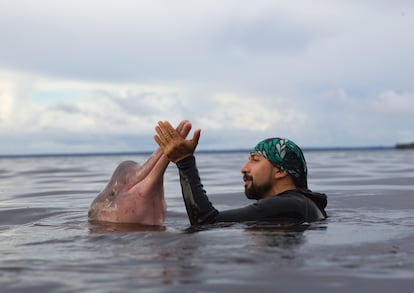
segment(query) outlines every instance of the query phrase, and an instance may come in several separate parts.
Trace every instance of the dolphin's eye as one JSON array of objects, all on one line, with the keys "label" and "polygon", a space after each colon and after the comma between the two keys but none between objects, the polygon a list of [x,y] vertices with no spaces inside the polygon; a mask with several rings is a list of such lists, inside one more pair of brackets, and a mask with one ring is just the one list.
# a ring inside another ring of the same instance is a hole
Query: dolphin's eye
[{"label": "dolphin's eye", "polygon": [[110,194],[111,197],[115,196],[115,191],[112,191]]}]

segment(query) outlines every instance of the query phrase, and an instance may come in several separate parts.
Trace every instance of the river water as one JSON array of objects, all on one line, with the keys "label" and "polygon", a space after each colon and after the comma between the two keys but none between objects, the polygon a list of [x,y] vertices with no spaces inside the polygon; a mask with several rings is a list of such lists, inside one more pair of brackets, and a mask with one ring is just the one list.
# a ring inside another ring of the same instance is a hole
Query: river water
[{"label": "river water", "polygon": [[[87,219],[88,208],[93,199],[106,184],[115,168],[122,160],[130,159],[143,163],[149,155],[55,156],[0,158],[0,292],[348,292],[413,292],[414,282],[414,150],[379,150],[305,151],[308,164],[310,189],[328,194],[327,220],[286,230],[275,225],[234,224],[216,225],[190,229],[181,195],[176,167],[170,164],[165,175],[165,192],[168,208],[165,225],[161,227],[149,227],[134,225],[106,225],[89,223]],[[240,169],[248,154],[239,152],[197,153],[200,175],[212,203],[220,210],[243,206],[252,202],[245,199]]]}]

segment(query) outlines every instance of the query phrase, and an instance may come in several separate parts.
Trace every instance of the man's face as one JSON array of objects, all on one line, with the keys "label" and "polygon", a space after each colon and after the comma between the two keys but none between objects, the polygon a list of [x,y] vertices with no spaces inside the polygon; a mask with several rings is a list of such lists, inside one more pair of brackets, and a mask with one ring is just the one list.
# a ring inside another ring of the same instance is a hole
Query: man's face
[{"label": "man's face", "polygon": [[248,160],[241,170],[243,177],[246,197],[250,199],[261,199],[272,195],[273,179],[274,172],[278,170],[267,160],[267,159],[260,155],[256,153],[250,153]]}]

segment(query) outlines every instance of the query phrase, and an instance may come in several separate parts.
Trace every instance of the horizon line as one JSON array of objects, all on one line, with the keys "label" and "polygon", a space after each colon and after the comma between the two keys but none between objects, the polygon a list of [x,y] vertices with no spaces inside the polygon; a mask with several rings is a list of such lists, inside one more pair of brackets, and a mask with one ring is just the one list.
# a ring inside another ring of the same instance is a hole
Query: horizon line
[{"label": "horizon line", "polygon": [[[143,150],[145,151],[119,151],[97,152],[72,152],[42,153],[29,153],[7,154],[0,154],[0,158],[17,158],[40,157],[56,157],[95,156],[107,156],[130,155],[142,155],[151,154],[155,151]],[[400,149],[404,149],[398,147],[398,145],[393,146],[354,146],[332,147],[304,147],[301,149],[305,152],[306,151],[352,151],[377,150],[383,150]],[[242,152],[250,152],[250,149],[241,149],[204,149],[196,150],[196,152],[201,154],[206,153],[219,153]]]}]

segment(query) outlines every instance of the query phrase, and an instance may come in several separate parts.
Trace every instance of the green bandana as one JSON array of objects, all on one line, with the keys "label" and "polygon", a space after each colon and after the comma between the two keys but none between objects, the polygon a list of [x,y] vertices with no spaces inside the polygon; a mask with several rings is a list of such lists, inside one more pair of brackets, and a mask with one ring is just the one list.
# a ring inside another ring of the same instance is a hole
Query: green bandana
[{"label": "green bandana", "polygon": [[267,159],[276,167],[280,169],[285,171],[293,177],[295,181],[295,183],[299,188],[308,189],[307,182],[307,167],[306,162],[301,149],[293,142],[287,139],[277,138],[268,138],[258,143],[254,148],[252,153],[257,153],[261,155]]}]

